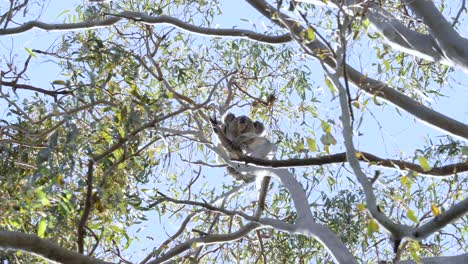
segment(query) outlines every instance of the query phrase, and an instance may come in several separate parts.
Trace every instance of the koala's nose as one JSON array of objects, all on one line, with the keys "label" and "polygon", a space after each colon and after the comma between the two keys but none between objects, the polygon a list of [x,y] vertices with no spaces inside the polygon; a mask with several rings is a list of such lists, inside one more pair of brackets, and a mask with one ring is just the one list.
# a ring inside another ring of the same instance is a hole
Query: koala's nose
[{"label": "koala's nose", "polygon": [[246,123],[247,118],[245,117],[247,116],[242,116],[239,118],[239,122],[242,123]]}]

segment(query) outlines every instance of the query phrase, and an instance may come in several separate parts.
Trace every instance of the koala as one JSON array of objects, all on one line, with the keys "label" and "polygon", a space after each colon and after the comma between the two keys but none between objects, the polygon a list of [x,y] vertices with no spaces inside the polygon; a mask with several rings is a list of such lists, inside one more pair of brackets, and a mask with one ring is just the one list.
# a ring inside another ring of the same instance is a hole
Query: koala
[{"label": "koala", "polygon": [[[220,125],[214,117],[210,119],[213,125],[214,132],[216,133],[221,144],[231,157],[237,158],[243,155],[247,155],[258,158],[266,158],[274,152],[274,146],[265,136],[265,126],[259,121],[255,121],[244,115],[236,117],[233,113],[229,113],[223,116],[221,125]],[[229,174],[237,180],[251,181],[255,178],[253,175],[242,175],[233,168],[229,166],[227,169]]]}]

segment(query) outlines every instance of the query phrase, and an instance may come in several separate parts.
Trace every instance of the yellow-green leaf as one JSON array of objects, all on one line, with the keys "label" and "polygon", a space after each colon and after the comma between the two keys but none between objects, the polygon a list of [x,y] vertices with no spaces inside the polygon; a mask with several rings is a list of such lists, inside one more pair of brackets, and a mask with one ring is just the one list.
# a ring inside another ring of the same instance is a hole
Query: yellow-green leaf
[{"label": "yellow-green leaf", "polygon": [[310,41],[314,41],[315,39],[315,34],[314,30],[310,27],[306,30],[305,36],[306,40]]},{"label": "yellow-green leaf", "polygon": [[409,209],[407,210],[407,214],[406,214],[409,219],[416,223],[418,223],[418,220],[413,210]]},{"label": "yellow-green leaf", "polygon": [[387,71],[390,70],[390,65],[388,61],[387,60],[383,60],[383,61],[385,68]]},{"label": "yellow-green leaf", "polygon": [[418,264],[422,263],[419,257],[419,253],[421,248],[418,242],[416,241],[411,241],[411,242],[409,246],[409,250],[412,257],[414,261]]},{"label": "yellow-green leaf", "polygon": [[326,133],[330,133],[331,131],[331,127],[329,123],[328,123],[323,120],[321,120],[321,126],[322,130]]},{"label": "yellow-green leaf", "polygon": [[32,57],[37,58],[36,54],[30,49],[26,47],[25,48],[25,49]]},{"label": "yellow-green leaf", "polygon": [[369,19],[366,18],[362,23],[365,28],[368,28],[370,26],[370,22]]},{"label": "yellow-green leaf", "polygon": [[367,227],[367,234],[370,236],[372,236],[373,233],[378,231],[379,229],[379,227],[377,223],[374,219],[370,219]]},{"label": "yellow-green leaf", "polygon": [[358,210],[363,211],[367,208],[366,207],[365,204],[359,203],[361,204],[359,204],[356,206]]},{"label": "yellow-green leaf", "polygon": [[375,92],[373,95],[373,100],[374,104],[378,106],[382,105],[377,99],[377,95]]},{"label": "yellow-green leaf", "polygon": [[65,10],[63,11],[57,15],[57,19],[58,18],[63,15],[71,11],[69,10]]},{"label": "yellow-green leaf", "polygon": [[45,237],[45,233],[47,225],[46,219],[41,219],[38,224],[38,226],[37,235],[42,238],[44,238]]},{"label": "yellow-green leaf", "polygon": [[47,197],[42,197],[41,199],[40,197],[41,204],[44,206],[50,206],[51,204],[49,200],[50,199],[45,198]]},{"label": "yellow-green leaf", "polygon": [[306,140],[308,145],[308,149],[313,152],[316,152],[317,150],[316,141],[313,139],[309,137],[307,137]]},{"label": "yellow-green leaf", "polygon": [[421,156],[419,157],[418,158],[419,163],[423,170],[424,171],[429,171],[431,170],[431,166],[429,164],[428,160],[424,157]]},{"label": "yellow-green leaf", "polygon": [[360,104],[359,101],[353,101],[352,105],[356,108],[359,109],[360,108]]},{"label": "yellow-green leaf", "polygon": [[431,210],[434,216],[438,216],[440,213],[440,209],[434,204],[431,205]]},{"label": "yellow-green leaf", "polygon": [[104,140],[108,143],[111,143],[112,141],[112,137],[108,132],[104,131],[100,131],[99,134],[100,138]]},{"label": "yellow-green leaf", "polygon": [[171,99],[175,96],[174,95],[172,92],[168,91],[165,91],[167,92],[165,93],[167,97],[167,98]]},{"label": "yellow-green leaf", "polygon": [[53,84],[60,85],[66,85],[66,82],[63,80],[55,80],[51,83]]},{"label": "yellow-green leaf", "polygon": [[408,176],[404,175],[406,176],[402,176],[400,179],[400,183],[404,186],[407,184],[408,180]]},{"label": "yellow-green leaf", "polygon": [[326,85],[332,93],[333,94],[337,93],[336,92],[336,90],[334,86],[331,81],[327,78],[325,78],[325,83]]},{"label": "yellow-green leaf", "polygon": [[294,149],[296,152],[300,152],[304,150],[304,144],[301,140],[300,142],[298,142],[294,148]]}]

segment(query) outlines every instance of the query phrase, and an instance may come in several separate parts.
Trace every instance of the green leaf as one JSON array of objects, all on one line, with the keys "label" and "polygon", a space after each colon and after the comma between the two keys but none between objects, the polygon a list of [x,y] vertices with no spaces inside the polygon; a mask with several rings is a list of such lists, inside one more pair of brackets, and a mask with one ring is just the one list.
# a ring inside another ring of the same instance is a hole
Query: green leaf
[{"label": "green leaf", "polygon": [[58,18],[63,15],[71,11],[67,10],[65,10],[63,11],[57,15],[57,19]]},{"label": "green leaf", "polygon": [[365,211],[366,209],[366,205],[361,203],[360,204],[356,204],[358,205],[356,206],[359,211]]},{"label": "green leaf", "polygon": [[32,57],[37,58],[36,54],[30,49],[26,47],[25,48],[25,49]]},{"label": "green leaf", "polygon": [[389,71],[390,69],[390,64],[387,60],[383,60],[383,61],[386,71]]},{"label": "green leaf", "polygon": [[378,106],[382,105],[377,99],[377,95],[375,92],[373,95],[373,100],[374,104]]},{"label": "green leaf", "polygon": [[336,184],[336,180],[332,177],[328,176],[327,179],[328,184],[331,188]]},{"label": "green leaf", "polygon": [[433,204],[431,206],[431,210],[434,216],[436,216],[440,215],[440,210],[437,205]]},{"label": "green leaf", "polygon": [[370,236],[374,235],[372,234],[378,231],[379,230],[379,226],[375,220],[374,219],[370,219],[367,227],[367,234]]},{"label": "green leaf", "polygon": [[328,88],[331,92],[332,94],[336,94],[337,92],[334,86],[331,81],[327,78],[325,78],[325,83]]},{"label": "green leaf", "polygon": [[467,156],[468,156],[468,146],[463,146],[462,145],[461,150],[462,155]]},{"label": "green leaf", "polygon": [[65,87],[66,83],[64,80],[55,80],[51,83],[53,84],[60,85],[64,85]]},{"label": "green leaf", "polygon": [[408,177],[405,175],[406,176],[402,176],[400,179],[400,183],[403,185],[406,185],[408,181]]},{"label": "green leaf", "polygon": [[365,28],[368,28],[370,26],[370,22],[369,19],[366,18],[362,23]]},{"label": "green leaf", "polygon": [[424,171],[430,171],[431,169],[431,167],[428,161],[425,157],[420,156],[419,158],[418,156],[418,159],[419,163],[423,170]]},{"label": "green leaf", "polygon": [[50,199],[45,198],[47,197],[44,197],[40,198],[40,201],[43,206],[50,206],[51,204],[49,200]]},{"label": "green leaf", "polygon": [[37,234],[40,238],[44,238],[45,237],[45,233],[47,225],[46,218],[45,220],[44,218],[39,221],[38,226]]},{"label": "green leaf", "polygon": [[335,138],[334,138],[332,134],[328,133],[323,135],[322,136],[320,139],[321,143],[327,146],[331,145],[335,145],[337,142]]},{"label": "green leaf", "polygon": [[323,120],[321,120],[321,126],[322,130],[326,133],[330,133],[331,131],[331,125]]},{"label": "green leaf", "polygon": [[111,143],[112,141],[112,136],[106,131],[100,131],[99,134],[100,138],[105,140],[107,143]]},{"label": "green leaf", "polygon": [[165,94],[168,99],[173,99],[174,95],[172,92],[168,91],[166,91]]},{"label": "green leaf", "polygon": [[414,261],[418,264],[422,263],[419,257],[419,255],[418,253],[420,252],[421,248],[418,242],[416,241],[411,241],[410,245],[409,246],[409,250],[412,257]]},{"label": "green leaf", "polygon": [[305,33],[305,36],[306,40],[310,41],[314,41],[315,39],[315,33],[313,29],[314,28],[309,27],[308,28]]},{"label": "green leaf", "polygon": [[418,220],[413,210],[409,209],[408,208],[406,216],[411,220],[416,223],[418,223]]},{"label": "green leaf", "polygon": [[313,139],[309,137],[306,138],[306,139],[308,147],[309,150],[313,152],[316,152],[317,150],[316,141]]},{"label": "green leaf", "polygon": [[301,142],[298,142],[294,148],[294,151],[299,152],[300,152],[304,150],[304,144],[301,140]]}]

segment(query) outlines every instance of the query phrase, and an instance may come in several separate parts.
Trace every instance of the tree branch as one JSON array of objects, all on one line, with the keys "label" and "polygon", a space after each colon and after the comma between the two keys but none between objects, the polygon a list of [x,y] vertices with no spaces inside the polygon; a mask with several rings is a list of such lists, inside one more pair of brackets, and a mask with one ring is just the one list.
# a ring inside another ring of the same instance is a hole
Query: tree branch
[{"label": "tree branch", "polygon": [[84,251],[84,232],[85,226],[89,216],[91,209],[93,205],[92,193],[93,185],[93,174],[94,164],[93,160],[89,160],[88,166],[87,177],[87,189],[85,202],[84,206],[83,213],[80,220],[78,226],[77,233],[78,239],[77,237],[78,250],[81,255]]},{"label": "tree branch", "polygon": [[382,8],[380,4],[368,2],[369,8],[365,13],[365,15],[375,30],[383,36],[384,38],[393,48],[424,59],[429,61],[438,62],[451,66],[454,66],[452,62],[445,59],[442,55],[439,47],[432,36],[415,31],[410,29],[399,20],[394,17],[391,13]]},{"label": "tree branch", "polygon": [[230,242],[238,240],[245,236],[250,232],[262,226],[258,223],[251,222],[247,224],[241,228],[237,231],[229,234],[213,234],[207,235],[203,237],[189,239],[183,243],[176,246],[160,257],[148,263],[149,264],[153,264],[165,262],[173,257],[178,255],[191,248],[195,245],[196,246],[226,242]]},{"label": "tree branch", "polygon": [[168,24],[176,27],[182,30],[209,36],[228,37],[244,38],[261,42],[272,44],[280,44],[292,41],[291,38],[288,34],[277,36],[273,36],[257,33],[253,31],[240,29],[216,29],[204,27],[200,27],[186,23],[176,18],[164,15],[160,16],[152,16],[139,12],[126,11],[116,14],[105,14],[111,17],[99,20],[92,20],[75,23],[49,24],[37,21],[30,21],[20,26],[12,28],[0,29],[0,35],[12,35],[17,34],[36,28],[48,31],[64,31],[90,29],[95,29],[103,27],[107,27],[115,24],[121,20],[126,19],[144,23],[149,25],[162,24]]},{"label": "tree branch", "polygon": [[25,84],[20,84],[13,82],[8,82],[0,80],[0,86],[3,86],[1,85],[12,87],[14,91],[17,89],[21,89],[35,91],[55,98],[58,95],[66,95],[73,94],[73,92],[71,91],[66,90],[58,91],[53,91],[47,90],[29,85]]},{"label": "tree branch", "polygon": [[39,238],[38,236],[19,232],[9,231],[0,231],[0,248],[6,249],[27,251],[27,252],[38,255],[51,261],[67,264],[109,264],[112,262],[107,262],[83,255],[64,248],[48,240]]},{"label": "tree branch", "polygon": [[442,51],[443,55],[448,59],[452,61],[466,72],[468,72],[468,40],[462,37],[454,30],[452,26],[444,17],[436,7],[432,1],[424,0],[404,0],[405,4],[420,18],[422,19],[424,24],[429,28],[431,34]]},{"label": "tree branch", "polygon": [[[455,264],[468,263],[468,253],[464,253],[464,254],[453,256],[443,256],[435,257],[421,258],[421,263],[428,264]],[[413,260],[407,260],[403,261],[400,261],[395,264],[415,264],[417,263]]]},{"label": "tree branch", "polygon": [[221,213],[226,215],[233,216],[237,215],[247,220],[254,221],[256,221],[255,217],[251,216],[248,215],[241,211],[234,211],[214,206],[211,204],[204,202],[199,202],[187,200],[181,200],[172,198],[165,195],[159,192],[158,193],[163,197],[155,202],[149,205],[150,208],[155,206],[159,204],[164,201],[173,202],[171,203],[179,204],[190,205],[202,207],[210,211]]},{"label": "tree branch", "polygon": [[414,237],[420,240],[426,238],[430,235],[444,227],[455,220],[465,215],[468,211],[468,199],[465,199],[456,204],[452,206],[447,210],[426,223],[418,227],[414,232]]},{"label": "tree branch", "polygon": [[[468,162],[461,162],[437,167],[433,167],[426,172],[420,165],[400,160],[392,159],[385,159],[367,152],[357,151],[361,154],[357,158],[361,161],[374,165],[392,168],[397,168],[401,170],[410,170],[420,173],[418,174],[437,176],[450,176],[454,174],[468,171]],[[302,159],[272,160],[255,158],[250,156],[245,155],[238,159],[233,159],[231,160],[249,164],[253,164],[265,167],[271,167],[275,168],[288,167],[314,166],[345,162],[347,161],[346,152],[312,158]]]}]

